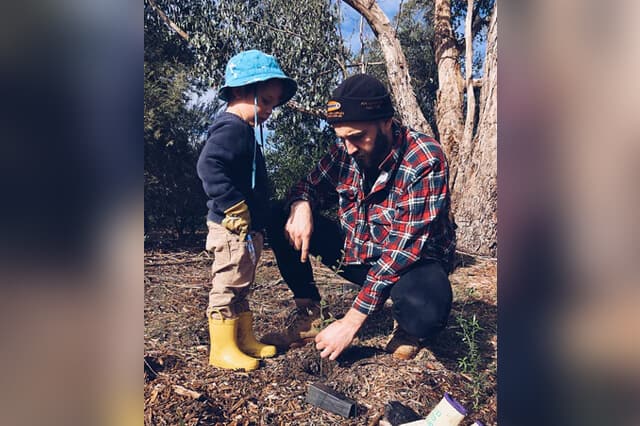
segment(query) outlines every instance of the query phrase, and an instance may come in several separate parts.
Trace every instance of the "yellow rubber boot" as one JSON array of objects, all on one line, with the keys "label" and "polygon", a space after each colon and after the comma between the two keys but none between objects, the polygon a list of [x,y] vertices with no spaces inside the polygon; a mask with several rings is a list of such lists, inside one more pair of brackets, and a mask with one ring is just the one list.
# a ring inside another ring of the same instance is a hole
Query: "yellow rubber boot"
[{"label": "yellow rubber boot", "polygon": [[236,331],[239,319],[215,319],[209,318],[209,327],[211,344],[209,364],[224,369],[241,369],[247,371],[256,370],[259,365],[259,361],[247,355],[240,350],[237,344],[236,337]]},{"label": "yellow rubber boot", "polygon": [[241,351],[253,357],[260,358],[269,358],[276,355],[276,347],[272,345],[266,345],[258,341],[253,334],[253,316],[251,312],[243,312],[239,314],[238,323],[238,345]]}]

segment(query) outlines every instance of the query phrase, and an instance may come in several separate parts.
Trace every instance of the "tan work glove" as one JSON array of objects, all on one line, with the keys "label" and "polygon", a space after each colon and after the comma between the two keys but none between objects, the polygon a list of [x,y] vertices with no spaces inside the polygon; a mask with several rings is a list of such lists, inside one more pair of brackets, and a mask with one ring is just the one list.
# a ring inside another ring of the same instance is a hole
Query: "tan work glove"
[{"label": "tan work glove", "polygon": [[249,232],[251,225],[251,216],[247,205],[245,201],[241,201],[224,211],[225,217],[220,224],[233,233],[238,234],[243,241]]}]

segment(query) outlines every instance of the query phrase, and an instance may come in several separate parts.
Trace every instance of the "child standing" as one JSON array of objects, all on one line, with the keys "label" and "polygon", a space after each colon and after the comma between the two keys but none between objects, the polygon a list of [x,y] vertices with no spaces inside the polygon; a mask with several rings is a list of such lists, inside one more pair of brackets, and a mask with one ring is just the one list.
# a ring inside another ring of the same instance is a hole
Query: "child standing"
[{"label": "child standing", "polygon": [[[220,368],[254,370],[259,366],[257,358],[273,357],[276,352],[276,347],[258,342],[253,333],[253,318],[247,299],[262,249],[264,238],[262,231],[267,223],[269,189],[264,158],[256,141],[257,129],[271,114],[273,108],[285,103],[294,95],[297,88],[295,81],[284,74],[275,58],[255,49],[239,53],[230,59],[225,70],[225,83],[219,92],[219,97],[229,103],[226,110],[215,119],[208,131],[208,139],[199,157],[197,171],[209,200],[207,222],[209,231],[205,248],[214,253],[212,269],[212,284],[207,312],[211,344],[209,364]],[[262,140],[261,127],[259,134]]]}]

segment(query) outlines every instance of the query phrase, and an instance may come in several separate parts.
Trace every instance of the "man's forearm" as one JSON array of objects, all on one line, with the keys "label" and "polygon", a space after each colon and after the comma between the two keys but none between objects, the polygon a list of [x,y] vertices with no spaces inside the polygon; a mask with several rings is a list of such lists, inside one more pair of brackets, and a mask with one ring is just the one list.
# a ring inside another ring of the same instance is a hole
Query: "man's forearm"
[{"label": "man's forearm", "polygon": [[308,179],[303,179],[294,185],[291,189],[290,193],[286,199],[285,206],[290,208],[296,203],[300,201],[306,201],[313,205],[315,198],[315,190],[313,186],[306,180]]},{"label": "man's forearm", "polygon": [[350,325],[351,327],[355,328],[356,332],[359,330],[366,320],[368,316],[354,308],[350,308],[349,310],[341,320]]},{"label": "man's forearm", "polygon": [[301,208],[304,208],[303,204],[307,204],[307,205],[310,211],[312,206],[310,201],[303,199],[296,199],[290,203],[290,214],[293,213],[298,206],[301,206]]}]

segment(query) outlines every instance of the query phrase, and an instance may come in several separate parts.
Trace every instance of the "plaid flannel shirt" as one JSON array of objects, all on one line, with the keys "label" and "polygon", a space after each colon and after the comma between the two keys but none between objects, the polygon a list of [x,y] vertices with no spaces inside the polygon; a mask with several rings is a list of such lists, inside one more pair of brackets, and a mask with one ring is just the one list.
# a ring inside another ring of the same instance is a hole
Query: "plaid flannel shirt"
[{"label": "plaid flannel shirt", "polygon": [[353,158],[347,154],[341,142],[334,144],[313,170],[292,188],[288,201],[308,200],[314,209],[323,195],[331,191],[337,191],[339,200],[339,215],[341,226],[345,234],[344,264],[370,264],[371,268],[361,289],[352,306],[362,313],[369,314],[380,308],[389,295],[390,289],[404,271],[420,259],[435,259],[443,262],[445,269],[451,270],[455,248],[455,236],[454,225],[449,219],[450,201],[448,168],[447,161],[439,143],[430,137],[394,123],[393,132],[393,143],[391,151],[379,167],[380,173],[369,194],[363,192],[363,176]]}]

